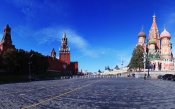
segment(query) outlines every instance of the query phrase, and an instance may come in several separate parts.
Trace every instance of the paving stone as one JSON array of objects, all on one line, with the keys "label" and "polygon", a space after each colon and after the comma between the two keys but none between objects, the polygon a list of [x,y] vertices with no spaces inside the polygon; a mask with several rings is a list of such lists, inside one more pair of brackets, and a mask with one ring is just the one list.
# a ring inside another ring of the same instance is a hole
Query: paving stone
[{"label": "paving stone", "polygon": [[[122,78],[114,76],[105,76],[101,77],[93,76],[85,76],[83,77],[78,77],[69,79],[65,79],[45,81],[40,81],[24,83],[6,84],[0,85],[0,109],[18,109],[37,103],[41,104],[30,108],[33,109],[149,109],[164,108],[162,109],[171,108],[175,108],[175,81],[153,80],[146,80],[138,78]],[[55,97],[63,93],[65,94],[59,97]],[[47,100],[46,102],[42,102],[43,100]],[[84,86],[88,84],[91,85]],[[76,89],[80,87],[83,88]],[[68,92],[72,90],[75,91]]]}]

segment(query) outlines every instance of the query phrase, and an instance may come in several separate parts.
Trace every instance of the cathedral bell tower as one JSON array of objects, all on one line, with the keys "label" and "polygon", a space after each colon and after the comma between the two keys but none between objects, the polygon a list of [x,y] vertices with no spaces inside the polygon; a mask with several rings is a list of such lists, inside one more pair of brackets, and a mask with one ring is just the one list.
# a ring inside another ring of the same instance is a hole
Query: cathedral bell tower
[{"label": "cathedral bell tower", "polygon": [[66,34],[64,31],[63,37],[61,43],[61,48],[59,50],[59,59],[64,62],[68,64],[70,64],[70,49],[68,47],[68,41],[66,35]]},{"label": "cathedral bell tower", "polygon": [[148,45],[149,53],[153,53],[160,50],[161,49],[160,40],[160,36],[158,28],[156,22],[156,16],[154,13],[153,18],[153,20],[151,28],[149,32],[148,43]]}]

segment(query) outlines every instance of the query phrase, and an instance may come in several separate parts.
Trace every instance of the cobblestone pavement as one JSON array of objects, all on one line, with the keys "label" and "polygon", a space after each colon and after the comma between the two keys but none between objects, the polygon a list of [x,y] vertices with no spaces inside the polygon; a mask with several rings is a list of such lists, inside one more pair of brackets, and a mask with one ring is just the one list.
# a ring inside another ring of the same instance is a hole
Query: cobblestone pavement
[{"label": "cobblestone pavement", "polygon": [[112,77],[96,78],[90,77],[92,78],[77,78],[57,80],[45,81],[41,81],[25,83],[7,84],[0,85],[0,109],[18,109],[23,108],[23,109],[27,108],[36,109],[166,109],[175,108],[175,81],[153,80],[146,80],[139,78],[126,78]]}]

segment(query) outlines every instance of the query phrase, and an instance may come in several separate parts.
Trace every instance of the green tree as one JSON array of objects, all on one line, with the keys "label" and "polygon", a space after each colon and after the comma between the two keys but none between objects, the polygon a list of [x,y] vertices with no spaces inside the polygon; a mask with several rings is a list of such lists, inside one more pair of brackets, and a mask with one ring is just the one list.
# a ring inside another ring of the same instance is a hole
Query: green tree
[{"label": "green tree", "polygon": [[3,69],[3,59],[1,55],[0,58],[0,69]]},{"label": "green tree", "polygon": [[27,71],[28,65],[27,60],[28,62],[26,53],[25,51],[21,49],[17,50],[11,49],[9,49],[3,53],[3,65],[6,70],[10,72],[15,72],[16,74],[19,73],[25,73]]},{"label": "green tree", "polygon": [[31,64],[31,71],[36,74],[38,74],[44,72],[48,69],[49,65],[47,58],[47,57],[44,56],[40,53],[36,52],[32,50],[31,50],[29,54],[29,58],[32,54],[34,55],[30,58]]},{"label": "green tree", "polygon": [[117,64],[114,69],[119,70],[119,68]]},{"label": "green tree", "polygon": [[[9,49],[3,53],[3,65],[6,70],[10,72],[12,72],[16,74],[23,73],[23,74],[27,73],[28,75],[29,67],[29,58],[31,62],[30,66],[31,64],[31,71],[35,73],[41,73],[47,70],[49,65],[47,58],[41,54],[32,50],[29,52],[27,52],[21,49],[17,50]],[[31,54],[33,54],[33,55],[30,59]]]},{"label": "green tree", "polygon": [[9,49],[3,53],[3,65],[6,70],[10,72],[13,72],[17,70],[16,68],[18,63],[17,62],[17,57],[18,59],[17,55],[17,51],[12,49]]},{"label": "green tree", "polygon": [[98,73],[101,73],[101,70],[99,68]]},{"label": "green tree", "polygon": [[141,67],[142,69],[144,65],[143,60],[143,56],[144,50],[142,46],[141,45],[137,45],[135,49],[134,48],[133,52],[129,65],[128,64],[129,69],[135,69],[139,68],[139,71]]}]

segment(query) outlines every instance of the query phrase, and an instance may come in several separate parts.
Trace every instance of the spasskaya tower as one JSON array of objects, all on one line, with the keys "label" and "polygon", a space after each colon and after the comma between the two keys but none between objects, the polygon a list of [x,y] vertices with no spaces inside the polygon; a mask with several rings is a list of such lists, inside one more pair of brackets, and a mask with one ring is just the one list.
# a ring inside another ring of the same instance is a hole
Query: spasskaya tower
[{"label": "spasskaya tower", "polygon": [[59,59],[64,62],[68,64],[70,64],[70,49],[68,47],[68,41],[66,35],[66,34],[64,31],[63,37],[61,43],[61,48],[59,50]]}]

